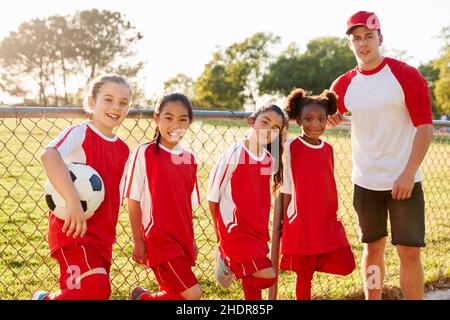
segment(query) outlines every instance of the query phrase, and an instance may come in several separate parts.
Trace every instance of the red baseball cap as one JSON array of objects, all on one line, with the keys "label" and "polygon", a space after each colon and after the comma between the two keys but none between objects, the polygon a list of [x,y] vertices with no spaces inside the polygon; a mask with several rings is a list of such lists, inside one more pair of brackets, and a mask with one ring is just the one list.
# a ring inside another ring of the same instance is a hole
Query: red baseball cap
[{"label": "red baseball cap", "polygon": [[359,11],[351,16],[347,21],[347,30],[346,34],[348,35],[354,27],[359,26],[365,26],[369,29],[378,29],[381,34],[381,30],[380,23],[377,16],[373,12],[365,11]]}]

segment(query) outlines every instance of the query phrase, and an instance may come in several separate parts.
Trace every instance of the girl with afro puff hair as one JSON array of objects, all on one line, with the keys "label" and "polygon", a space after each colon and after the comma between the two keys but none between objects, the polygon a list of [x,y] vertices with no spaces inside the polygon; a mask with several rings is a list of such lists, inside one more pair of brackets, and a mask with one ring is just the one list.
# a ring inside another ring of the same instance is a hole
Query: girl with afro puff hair
[{"label": "girl with afro puff hair", "polygon": [[298,125],[302,127],[303,135],[287,141],[284,147],[283,161],[284,165],[283,182],[281,189],[283,200],[283,208],[282,215],[274,216],[274,228],[279,231],[274,233],[281,237],[281,254],[280,269],[296,272],[296,298],[300,300],[310,300],[312,280],[315,271],[341,275],[348,275],[354,270],[355,266],[354,256],[347,239],[343,225],[338,216],[338,199],[334,173],[333,147],[320,138],[326,128],[327,116],[335,113],[337,109],[337,99],[334,92],[326,90],[318,96],[306,96],[303,89],[295,89],[288,96],[285,109],[291,119],[295,119]]}]

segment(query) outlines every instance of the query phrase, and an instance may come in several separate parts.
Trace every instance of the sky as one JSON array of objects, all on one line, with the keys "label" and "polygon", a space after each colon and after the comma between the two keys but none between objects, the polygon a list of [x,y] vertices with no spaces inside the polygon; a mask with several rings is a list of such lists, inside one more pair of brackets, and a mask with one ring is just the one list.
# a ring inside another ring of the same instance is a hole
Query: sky
[{"label": "sky", "polygon": [[72,15],[79,11],[93,8],[120,11],[144,36],[138,48],[139,56],[146,64],[143,74],[142,84],[148,95],[159,95],[163,93],[163,82],[179,73],[184,73],[193,78],[198,77],[218,47],[225,47],[249,37],[258,32],[271,32],[281,37],[281,42],[275,50],[281,51],[294,41],[304,52],[308,40],[324,36],[345,36],[347,18],[356,11],[363,10],[374,11],[379,18],[384,39],[384,46],[390,49],[405,50],[412,58],[408,62],[415,67],[438,56],[443,43],[438,36],[443,27],[450,25],[450,0],[411,1],[397,0],[313,0],[309,1],[295,0],[228,0],[224,1],[208,0],[176,0],[154,1],[130,0],[123,1],[103,0],[52,1],[48,0],[14,0],[2,3],[0,14],[0,40],[16,29],[22,22],[38,17],[44,17],[52,15]]}]

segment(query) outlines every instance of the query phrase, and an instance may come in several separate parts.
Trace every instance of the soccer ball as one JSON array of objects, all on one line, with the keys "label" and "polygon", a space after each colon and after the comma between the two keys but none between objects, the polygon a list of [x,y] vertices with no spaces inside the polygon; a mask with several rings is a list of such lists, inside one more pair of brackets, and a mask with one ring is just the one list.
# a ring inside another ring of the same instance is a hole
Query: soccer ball
[{"label": "soccer ball", "polygon": [[[81,201],[81,205],[85,213],[86,220],[90,218],[98,208],[104,199],[104,195],[105,191],[103,182],[99,174],[91,167],[85,164],[79,163],[68,163],[67,165],[71,178],[76,190],[78,193]],[[65,220],[66,213],[65,202],[64,198],[58,193],[48,179],[45,185],[45,199],[49,208],[56,217],[60,219]]]}]

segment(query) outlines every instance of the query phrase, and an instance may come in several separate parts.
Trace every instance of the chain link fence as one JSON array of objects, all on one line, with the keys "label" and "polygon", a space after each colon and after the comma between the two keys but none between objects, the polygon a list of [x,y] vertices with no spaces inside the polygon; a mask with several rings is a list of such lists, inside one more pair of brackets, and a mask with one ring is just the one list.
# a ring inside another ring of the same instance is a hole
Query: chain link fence
[{"label": "chain link fence", "polygon": [[[85,121],[86,117],[81,108],[0,107],[0,299],[29,299],[36,290],[58,291],[59,269],[55,261],[49,257],[47,238],[48,218],[43,192],[46,176],[40,161],[40,155],[44,147],[69,125]],[[208,175],[218,157],[233,143],[246,137],[248,130],[246,119],[249,114],[241,112],[203,111],[195,110],[194,120],[182,143],[195,153],[199,162],[198,176],[200,184],[201,205],[194,211],[194,225],[199,253],[195,271],[204,292],[204,299],[242,299],[241,283],[235,282],[229,289],[223,289],[216,284],[213,273],[215,237],[206,197]],[[433,141],[422,167],[422,179],[426,202],[426,246],[423,250],[422,258],[426,284],[450,276],[450,121],[434,121],[435,132]],[[313,296],[317,299],[349,299],[362,297],[362,281],[359,268],[362,249],[356,215],[352,206],[351,157],[349,122],[349,117],[340,127],[325,132],[324,137],[335,149],[335,172],[339,196],[339,214],[343,222],[357,262],[357,269],[350,275],[346,277],[316,273],[313,283]],[[139,284],[157,292],[157,283],[152,273],[133,262],[131,258],[132,240],[126,206],[121,209],[117,230],[117,241],[114,247],[111,272],[112,290],[112,299],[126,299],[131,289]],[[152,110],[131,110],[127,118],[117,132],[132,150],[140,143],[151,140],[155,126],[151,118]],[[393,245],[387,245],[385,288],[398,288],[399,278],[399,262]],[[281,272],[278,287],[278,299],[295,299],[295,279],[293,273]],[[289,130],[288,139],[300,134],[300,129],[293,123]]]}]

